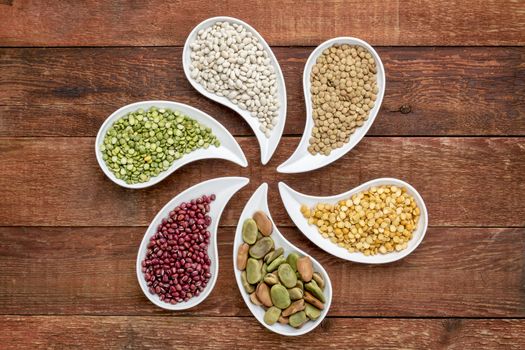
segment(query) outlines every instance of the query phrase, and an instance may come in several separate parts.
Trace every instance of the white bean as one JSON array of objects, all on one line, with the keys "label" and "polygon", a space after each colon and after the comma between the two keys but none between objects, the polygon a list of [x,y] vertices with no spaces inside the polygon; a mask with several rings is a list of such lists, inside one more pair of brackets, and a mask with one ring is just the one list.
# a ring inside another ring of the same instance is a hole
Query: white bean
[{"label": "white bean", "polygon": [[190,70],[190,76],[207,90],[219,96],[224,96],[241,108],[249,111],[251,116],[258,119],[260,125],[259,129],[269,138],[270,132],[278,122],[279,108],[275,69],[271,62],[269,55],[257,37],[244,26],[227,22],[216,22],[215,24],[198,32],[196,39],[190,46],[191,50],[190,57],[192,64]]}]

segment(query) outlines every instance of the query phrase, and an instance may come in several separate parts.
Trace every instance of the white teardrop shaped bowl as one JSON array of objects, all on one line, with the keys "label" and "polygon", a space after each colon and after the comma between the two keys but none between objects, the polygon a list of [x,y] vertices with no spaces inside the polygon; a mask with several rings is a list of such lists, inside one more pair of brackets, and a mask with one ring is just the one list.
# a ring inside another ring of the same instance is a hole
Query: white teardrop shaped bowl
[{"label": "white teardrop shaped bowl", "polygon": [[[277,171],[283,173],[298,173],[310,171],[326,166],[342,157],[357,145],[369,130],[375,119],[380,109],[384,95],[386,81],[384,67],[380,57],[370,44],[364,41],[353,37],[337,37],[324,42],[315,49],[310,55],[306,63],[303,74],[303,85],[306,108],[306,122],[304,131],[299,144],[293,154],[277,168]],[[377,82],[379,90],[375,104],[370,112],[368,120],[351,135],[349,142],[342,147],[334,150],[327,156],[318,154],[314,156],[308,152],[309,141],[314,125],[313,116],[313,110],[310,91],[311,86],[310,79],[310,73],[318,58],[326,48],[337,44],[359,45],[366,48],[372,55],[376,62],[377,70]]]},{"label": "white teardrop shaped bowl", "polygon": [[[158,213],[152,221],[144,235],[139,248],[136,263],[136,273],[139,284],[144,294],[151,302],[159,307],[170,310],[184,310],[196,306],[206,299],[213,289],[216,282],[219,270],[219,264],[217,244],[217,230],[221,215],[225,207],[233,195],[243,187],[249,183],[249,179],[242,177],[223,177],[202,182],[187,189],[176,196],[167,203]],[[170,211],[183,202],[187,202],[202,196],[216,194],[216,199],[210,203],[210,208],[209,215],[212,220],[208,229],[211,233],[208,254],[211,261],[210,268],[211,277],[207,285],[199,296],[191,298],[186,302],[182,302],[175,304],[171,304],[161,301],[158,295],[149,293],[142,269],[141,262],[145,258],[148,244],[150,239],[156,232],[158,226],[164,218],[168,217]]]},{"label": "white teardrop shaped bowl", "polygon": [[[298,228],[306,237],[320,248],[329,253],[339,258],[359,263],[378,264],[387,263],[399,260],[407,256],[417,248],[425,236],[428,225],[428,216],[427,209],[423,200],[419,193],[409,184],[401,180],[393,178],[378,178],[362,184],[359,186],[344,193],[332,196],[319,197],[302,194],[294,190],[281,181],[279,184],[279,189],[280,195],[288,214]],[[303,216],[300,210],[301,205],[304,204],[311,208],[319,202],[334,204],[341,200],[350,198],[354,194],[358,193],[371,187],[381,185],[395,185],[399,187],[403,187],[407,189],[407,193],[414,197],[417,205],[420,209],[420,218],[412,238],[408,243],[408,247],[400,252],[397,251],[385,254],[379,254],[372,256],[366,256],[361,253],[352,253],[347,250],[333,243],[328,239],[322,237],[315,225],[309,225],[307,221]]]},{"label": "white teardrop shaped bowl", "polygon": [[[231,17],[221,16],[207,19],[196,26],[191,32],[186,40],[183,50],[183,68],[187,79],[196,90],[204,96],[233,110],[244,118],[253,131],[258,141],[260,147],[261,163],[265,165],[269,161],[276,149],[280,141],[286,120],[287,101],[286,96],[286,89],[283,74],[276,58],[270,47],[264,39],[253,27],[241,20]],[[278,100],[280,104],[278,120],[278,123],[271,132],[270,138],[266,138],[264,134],[259,128],[259,124],[258,119],[251,116],[249,111],[240,108],[225,97],[208,92],[203,86],[195,81],[191,76],[191,69],[190,71],[191,60],[190,56],[191,52],[190,44],[195,41],[198,32],[202,29],[208,28],[215,23],[225,21],[242,25],[257,37],[264,48],[268,52],[271,63],[275,69],[278,92]]]},{"label": "white teardrop shaped bowl", "polygon": [[[266,328],[276,333],[287,336],[298,336],[310,332],[320,324],[327,314],[331,304],[332,298],[332,288],[331,281],[326,271],[319,262],[308,254],[296,247],[284,238],[277,228],[270,214],[267,199],[268,184],[263,183],[254,193],[247,203],[242,213],[237,226],[234,242],[233,252],[234,272],[237,284],[244,301],[257,320]],[[325,287],[324,292],[326,299],[325,306],[321,313],[320,317],[314,321],[310,320],[300,328],[296,329],[288,325],[284,325],[277,323],[273,325],[267,325],[264,321],[265,309],[252,303],[241,282],[241,273],[238,269],[236,259],[239,247],[243,243],[242,234],[242,224],[244,220],[250,217],[259,209],[266,213],[272,222],[273,232],[271,236],[275,243],[275,247],[283,247],[285,255],[295,252],[303,256],[310,256],[313,264],[314,270],[321,274],[325,282]]]},{"label": "white teardrop shaped bowl", "polygon": [[[178,169],[183,166],[194,161],[205,159],[222,159],[230,161],[243,167],[247,167],[248,163],[244,154],[238,143],[225,127],[212,117],[198,109],[182,103],[158,100],[152,100],[133,103],[122,107],[110,115],[101,126],[96,137],[95,150],[98,163],[100,167],[108,178],[116,184],[126,188],[135,189],[139,189],[148,187],[157,184]],[[212,133],[218,138],[221,143],[219,147],[211,146],[206,149],[198,149],[173,162],[167,170],[152,178],[146,182],[134,184],[127,184],[124,180],[118,179],[108,167],[103,159],[100,147],[103,143],[105,135],[111,126],[119,119],[129,113],[137,110],[141,108],[147,110],[152,107],[163,108],[181,112],[202,124],[212,129]]]}]

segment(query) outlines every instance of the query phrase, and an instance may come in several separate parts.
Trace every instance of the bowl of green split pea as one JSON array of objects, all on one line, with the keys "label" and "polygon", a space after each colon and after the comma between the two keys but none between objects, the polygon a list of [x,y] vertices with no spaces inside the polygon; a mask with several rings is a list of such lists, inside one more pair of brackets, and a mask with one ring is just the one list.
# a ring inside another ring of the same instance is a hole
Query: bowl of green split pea
[{"label": "bowl of green split pea", "polygon": [[248,165],[245,155],[237,142],[224,126],[212,117],[196,108],[178,102],[154,100],[138,102],[127,105],[112,113],[101,126],[96,137],[95,150],[98,163],[105,175],[119,186],[132,189],[141,189],[157,184],[181,167],[191,162],[203,159],[224,159],[244,167]]}]

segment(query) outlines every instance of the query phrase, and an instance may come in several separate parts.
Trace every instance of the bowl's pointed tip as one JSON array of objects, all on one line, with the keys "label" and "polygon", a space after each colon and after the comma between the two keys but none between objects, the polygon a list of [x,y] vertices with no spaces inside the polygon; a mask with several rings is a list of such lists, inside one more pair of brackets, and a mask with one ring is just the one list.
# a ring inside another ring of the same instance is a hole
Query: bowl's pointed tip
[{"label": "bowl's pointed tip", "polygon": [[259,186],[258,190],[262,190],[266,191],[268,188],[268,183],[264,182]]},{"label": "bowl's pointed tip", "polygon": [[278,186],[279,190],[279,193],[284,204],[286,205],[287,202],[294,201],[299,201],[300,199],[301,198],[305,196],[303,193],[297,191],[285,183],[283,182],[279,182]]},{"label": "bowl's pointed tip", "polygon": [[288,159],[286,161],[279,165],[276,170],[280,173],[289,173]]},{"label": "bowl's pointed tip", "polygon": [[260,184],[254,192],[253,196],[255,196],[257,193],[259,196],[263,196],[265,198],[267,198],[268,191],[269,185],[268,187],[268,183],[264,182],[261,184]]},{"label": "bowl's pointed tip", "polygon": [[309,169],[304,169],[304,165],[303,167],[302,162],[303,157],[299,156],[299,157],[296,155],[297,151],[297,149],[292,155],[277,167],[277,172],[282,173],[292,174],[293,173],[299,173],[307,171],[309,171]]},{"label": "bowl's pointed tip", "polygon": [[241,157],[240,157],[238,162],[236,163],[239,165],[244,168],[248,167],[248,163],[249,164],[247,159],[244,154],[243,152]]},{"label": "bowl's pointed tip", "polygon": [[284,163],[277,168],[277,172],[285,174],[291,174],[300,172],[302,171],[298,171],[295,169],[293,169],[293,165],[284,164]]},{"label": "bowl's pointed tip", "polygon": [[274,153],[276,148],[271,148],[266,144],[263,143],[265,142],[259,142],[259,144],[261,151],[261,163],[262,165],[266,165],[270,160],[272,157]]},{"label": "bowl's pointed tip", "polygon": [[288,191],[290,188],[285,182],[281,181],[279,181],[278,184],[279,191],[282,193],[284,191]]},{"label": "bowl's pointed tip", "polygon": [[237,189],[235,190],[237,191],[244,187],[250,183],[250,179],[246,177],[229,177],[223,179],[227,179],[231,181],[231,186],[232,186]]}]

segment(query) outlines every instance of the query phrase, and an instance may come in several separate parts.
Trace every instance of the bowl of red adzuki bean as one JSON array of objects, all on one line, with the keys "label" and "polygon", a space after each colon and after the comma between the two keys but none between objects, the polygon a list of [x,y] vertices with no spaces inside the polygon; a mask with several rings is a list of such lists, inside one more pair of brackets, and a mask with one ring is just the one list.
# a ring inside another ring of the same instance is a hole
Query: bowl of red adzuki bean
[{"label": "bowl of red adzuki bean", "polygon": [[209,180],[196,185],[184,191],[175,197],[162,208],[151,223],[142,240],[137,257],[137,277],[142,290],[149,300],[157,306],[171,310],[181,310],[190,308],[199,304],[210,294],[216,282],[218,271],[218,256],[216,239],[218,224],[223,210],[229,200],[237,191],[248,183],[249,179],[241,177],[227,177]]}]

